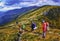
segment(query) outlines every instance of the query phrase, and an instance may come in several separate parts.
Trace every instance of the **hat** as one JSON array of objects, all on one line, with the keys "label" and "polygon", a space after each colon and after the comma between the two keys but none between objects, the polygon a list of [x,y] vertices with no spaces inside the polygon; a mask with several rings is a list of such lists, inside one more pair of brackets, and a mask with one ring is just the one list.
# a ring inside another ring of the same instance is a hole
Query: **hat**
[{"label": "hat", "polygon": [[42,22],[45,22],[45,20],[42,20]]}]

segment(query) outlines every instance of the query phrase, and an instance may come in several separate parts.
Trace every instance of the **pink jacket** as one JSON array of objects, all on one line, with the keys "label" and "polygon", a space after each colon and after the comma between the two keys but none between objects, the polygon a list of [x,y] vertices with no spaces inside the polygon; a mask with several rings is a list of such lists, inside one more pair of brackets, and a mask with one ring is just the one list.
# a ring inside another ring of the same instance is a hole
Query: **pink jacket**
[{"label": "pink jacket", "polygon": [[46,32],[47,30],[47,23],[45,21],[42,25],[43,27],[43,31]]}]

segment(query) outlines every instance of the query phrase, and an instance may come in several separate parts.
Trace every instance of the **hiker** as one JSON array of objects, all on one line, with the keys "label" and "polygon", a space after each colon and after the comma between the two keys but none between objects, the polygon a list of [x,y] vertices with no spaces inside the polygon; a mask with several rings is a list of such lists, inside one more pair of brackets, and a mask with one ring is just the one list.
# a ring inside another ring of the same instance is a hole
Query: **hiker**
[{"label": "hiker", "polygon": [[31,28],[32,30],[30,31],[32,31],[37,28],[35,23],[33,22],[32,21]]},{"label": "hiker", "polygon": [[17,27],[18,25],[18,29],[19,33],[22,33],[21,27],[21,23],[17,22],[16,23]]},{"label": "hiker", "polygon": [[21,24],[18,24],[20,23],[16,21],[16,25],[18,26],[18,30],[17,37],[15,40],[16,41],[20,41],[20,39],[22,32],[20,29],[21,28]]},{"label": "hiker", "polygon": [[18,25],[19,32],[22,34],[25,30],[26,27],[25,24],[21,23],[19,24],[18,22],[17,26]]},{"label": "hiker", "polygon": [[16,25],[18,26],[19,32],[21,28],[21,24],[19,24],[19,22],[16,21]]},{"label": "hiker", "polygon": [[23,31],[22,31],[21,27],[21,23],[16,22],[17,27],[18,25],[18,30],[21,35]]},{"label": "hiker", "polygon": [[43,36],[41,37],[45,38],[47,29],[47,25],[45,21],[46,20],[41,21],[43,22],[42,25],[43,32]]}]

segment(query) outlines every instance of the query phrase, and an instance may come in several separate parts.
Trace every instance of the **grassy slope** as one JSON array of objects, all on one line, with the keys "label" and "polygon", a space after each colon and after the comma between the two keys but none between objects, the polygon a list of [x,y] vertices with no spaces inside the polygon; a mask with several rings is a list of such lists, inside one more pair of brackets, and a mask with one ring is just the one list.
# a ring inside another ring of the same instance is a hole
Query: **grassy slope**
[{"label": "grassy slope", "polygon": [[[48,9],[56,8],[60,8],[60,7],[56,6],[44,6],[46,7],[39,8],[33,11],[31,11],[25,15],[21,16],[20,18],[20,15],[18,19],[17,17],[17,21],[21,23],[26,23],[26,26],[27,27],[26,30],[30,31],[30,27],[29,29],[30,25],[28,25],[27,24],[30,24],[31,21],[29,20],[33,19],[33,21],[35,21],[38,25],[38,29],[33,32],[35,32],[42,33],[41,24],[41,22],[37,20],[37,17],[42,15],[44,12],[50,10]],[[60,33],[60,30],[54,29],[53,31],[52,29],[50,30],[54,33],[51,33],[51,34],[47,32],[47,36],[46,39],[42,39],[41,36],[35,34],[31,32],[27,32],[23,34],[22,39],[22,41],[26,41],[24,40],[28,41],[26,40],[31,41],[42,41],[46,40],[47,41],[60,40],[60,38],[59,34],[56,33]],[[15,41],[13,39],[17,37],[18,30],[18,26],[14,23],[16,22],[9,24],[11,26],[6,25],[8,26],[4,26],[7,28],[0,29],[0,41]],[[57,38],[58,38],[58,39],[57,40]]]},{"label": "grassy slope", "polygon": [[[53,8],[60,8],[60,7],[57,6],[46,6],[42,8],[38,8],[36,11],[31,12],[21,17],[20,17],[18,19],[19,22],[21,22],[21,23],[27,23],[27,24],[30,24],[31,21],[30,21],[31,19],[36,22],[36,24],[38,24],[38,26],[39,28],[37,30],[35,30],[35,32],[42,33],[42,29],[41,29],[41,22],[40,21],[39,22],[37,18],[38,16],[41,16],[44,12],[48,11],[49,9],[53,9]],[[53,30],[51,29],[51,32],[54,32],[50,34],[50,33],[47,32],[47,36],[46,39],[45,39],[46,41],[54,41],[54,40],[59,40],[60,39],[59,33],[60,33],[60,30],[54,29]],[[31,36],[29,36],[30,38],[27,38],[26,40],[29,40],[29,41],[44,41],[41,37],[38,36],[36,37],[36,40],[35,40],[34,35],[32,40],[30,39],[32,37],[32,35]],[[28,35],[27,36],[25,35],[25,37],[28,37]],[[40,40],[38,40],[39,38]],[[59,39],[56,38],[59,38]],[[27,27],[27,28],[29,28]],[[58,33],[58,34],[57,33]],[[24,37],[24,36],[23,37]],[[24,38],[23,38],[24,39]],[[29,39],[30,39],[30,40]]]}]

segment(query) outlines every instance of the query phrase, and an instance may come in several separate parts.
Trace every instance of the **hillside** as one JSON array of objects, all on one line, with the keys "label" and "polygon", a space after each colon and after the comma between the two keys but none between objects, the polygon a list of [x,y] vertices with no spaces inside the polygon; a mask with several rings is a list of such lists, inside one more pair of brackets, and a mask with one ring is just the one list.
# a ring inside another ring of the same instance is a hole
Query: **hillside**
[{"label": "hillside", "polygon": [[9,10],[5,12],[0,12],[0,26],[3,25],[4,25],[14,20],[19,16],[31,10],[38,8],[38,6],[32,6],[28,7],[25,7],[18,9]]},{"label": "hillside", "polygon": [[[28,31],[23,33],[25,34],[22,34],[21,40],[24,41],[60,41],[60,30],[55,28],[53,30],[50,26],[50,31],[48,31],[45,39],[42,38],[42,29],[41,22],[42,18],[50,22],[51,21],[53,21],[46,15],[50,15],[49,14],[48,11],[49,13],[51,9],[54,9],[55,11],[57,10],[53,8],[58,8],[59,10],[60,6],[44,6],[39,8],[38,8],[34,10],[30,11],[23,15],[18,17],[16,20],[18,23],[19,21],[19,25],[20,24],[24,23],[26,26],[26,30]],[[12,24],[7,25],[2,28],[0,28],[0,41],[15,41],[15,40],[17,37],[18,31],[18,27],[15,22],[10,23]],[[34,31],[32,32],[29,31],[31,30],[30,25],[31,21],[34,21],[37,25],[38,28]],[[47,12],[48,14],[46,14]],[[34,32],[35,32],[35,33],[34,34]]]},{"label": "hillside", "polygon": [[[41,7],[35,10],[30,12],[25,15],[22,16],[17,19],[17,21],[21,22],[22,24],[23,21],[28,22],[36,20],[34,21],[40,21],[41,23],[42,19],[46,19],[45,20],[50,22],[50,26],[55,27],[55,28],[59,28],[60,26],[59,27],[60,23],[59,25],[60,21],[60,7],[58,6],[45,6],[44,8],[44,5],[41,9]],[[55,24],[54,25],[54,23],[55,23]],[[53,26],[52,25],[53,23]]]}]

